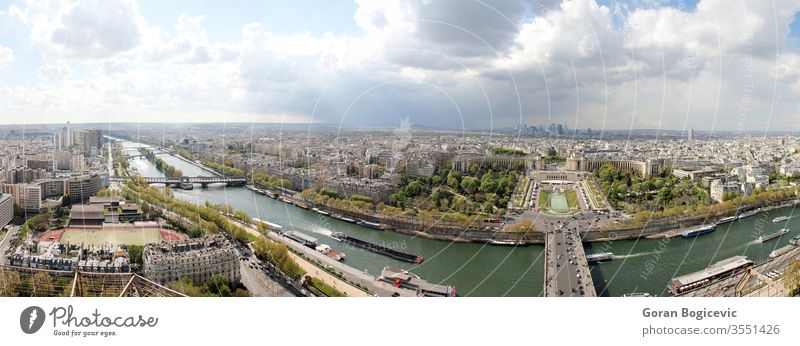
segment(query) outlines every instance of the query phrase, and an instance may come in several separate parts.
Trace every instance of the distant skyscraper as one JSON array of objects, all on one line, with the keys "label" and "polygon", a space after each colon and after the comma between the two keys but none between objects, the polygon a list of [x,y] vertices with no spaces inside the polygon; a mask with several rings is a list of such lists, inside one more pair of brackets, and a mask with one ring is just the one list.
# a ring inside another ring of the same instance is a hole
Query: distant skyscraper
[{"label": "distant skyscraper", "polygon": [[694,139],[694,132],[692,128],[688,129],[688,134],[687,138],[689,142],[693,141]]}]

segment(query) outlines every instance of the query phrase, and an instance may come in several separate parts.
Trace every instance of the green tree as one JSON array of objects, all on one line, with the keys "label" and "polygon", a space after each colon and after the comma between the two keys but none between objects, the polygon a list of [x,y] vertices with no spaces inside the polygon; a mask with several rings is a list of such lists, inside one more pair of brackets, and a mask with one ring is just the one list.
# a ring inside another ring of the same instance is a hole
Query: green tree
[{"label": "green tree", "polygon": [[467,193],[472,194],[477,192],[479,188],[481,183],[480,182],[477,178],[467,176],[469,177],[464,177],[461,182],[461,188]]},{"label": "green tree", "polygon": [[143,264],[143,260],[142,255],[144,247],[141,245],[128,245],[127,249],[128,251],[129,259],[130,263],[133,263],[141,265]]}]

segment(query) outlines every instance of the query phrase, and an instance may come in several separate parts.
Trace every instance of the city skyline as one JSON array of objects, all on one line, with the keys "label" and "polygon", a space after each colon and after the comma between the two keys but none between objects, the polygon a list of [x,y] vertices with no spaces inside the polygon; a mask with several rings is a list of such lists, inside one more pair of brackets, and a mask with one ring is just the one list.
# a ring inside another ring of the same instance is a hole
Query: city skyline
[{"label": "city skyline", "polygon": [[794,77],[799,73],[797,2],[783,1],[775,8],[754,0],[734,8],[717,1],[672,1],[644,4],[638,1],[497,1],[492,3],[451,1],[425,2],[306,1],[228,6],[221,4],[164,6],[156,2],[115,1],[64,3],[56,1],[33,3],[13,1],[0,5],[0,112],[4,113],[0,123],[105,123],[127,118],[145,122],[248,122],[393,126],[406,117],[419,126],[492,130],[524,124],[563,123],[578,129],[654,129],[712,131],[768,131],[794,128],[800,89]]}]

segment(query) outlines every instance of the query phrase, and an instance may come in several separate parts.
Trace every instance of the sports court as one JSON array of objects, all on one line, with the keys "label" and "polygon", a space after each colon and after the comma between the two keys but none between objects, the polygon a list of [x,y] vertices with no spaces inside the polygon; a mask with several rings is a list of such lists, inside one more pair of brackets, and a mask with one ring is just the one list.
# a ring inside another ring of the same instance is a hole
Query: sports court
[{"label": "sports court", "polygon": [[80,228],[70,227],[68,228],[47,232],[39,237],[39,241],[57,241],[63,244],[79,244],[95,246],[106,245],[143,245],[159,242],[163,240],[171,241],[185,239],[187,235],[173,231],[161,228],[119,227],[120,228],[108,227],[100,229]]}]

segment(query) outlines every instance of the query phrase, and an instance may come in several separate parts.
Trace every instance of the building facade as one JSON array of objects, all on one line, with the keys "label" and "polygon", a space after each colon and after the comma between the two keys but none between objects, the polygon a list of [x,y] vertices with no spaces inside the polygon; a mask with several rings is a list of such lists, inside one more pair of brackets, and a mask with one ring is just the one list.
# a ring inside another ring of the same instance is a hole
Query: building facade
[{"label": "building facade", "polygon": [[13,218],[14,205],[13,196],[9,194],[0,194],[0,228],[1,228],[10,223]]},{"label": "building facade", "polygon": [[239,281],[241,277],[238,257],[232,243],[223,237],[218,235],[209,237],[188,239],[180,241],[154,243],[146,246],[143,253],[143,272],[145,277],[158,283],[165,284],[169,282],[176,281],[185,276],[189,278],[194,284],[199,285],[207,283],[215,275],[222,275],[232,282]]}]

